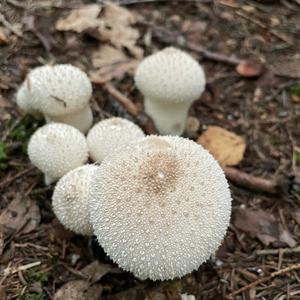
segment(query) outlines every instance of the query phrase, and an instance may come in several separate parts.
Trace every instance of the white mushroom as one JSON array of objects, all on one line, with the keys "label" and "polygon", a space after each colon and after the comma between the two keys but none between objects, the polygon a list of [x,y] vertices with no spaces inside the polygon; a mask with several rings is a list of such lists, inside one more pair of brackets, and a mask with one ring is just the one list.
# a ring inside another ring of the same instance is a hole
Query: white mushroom
[{"label": "white mushroom", "polygon": [[88,152],[86,140],[84,136],[80,131],[73,127],[62,123],[50,123],[38,129],[32,136],[28,145],[28,154],[32,163],[45,174],[45,183],[50,184],[64,175],[68,172],[84,164],[88,158]]},{"label": "white mushroom", "polygon": [[182,135],[189,108],[194,100],[198,99],[204,90],[205,86],[205,75],[203,70],[196,60],[186,53],[178,49],[172,47],[168,47],[144,59],[137,69],[135,75],[135,82],[137,87],[143,94],[145,98],[145,111],[152,117],[157,128],[161,134]]},{"label": "white mushroom", "polygon": [[78,234],[89,235],[93,235],[92,227],[89,220],[89,201],[88,194],[90,181],[94,173],[99,167],[95,165],[84,165],[69,172],[59,180],[55,187],[52,198],[52,205],[55,214],[61,223],[68,229],[73,231]]},{"label": "white mushroom", "polygon": [[27,112],[38,111],[43,113],[48,121],[57,121],[73,125],[83,132],[87,132],[92,123],[92,115],[89,106],[89,101],[91,97],[92,91],[91,83],[86,74],[79,69],[71,65],[63,65],[47,66],[37,67],[29,73],[18,91],[16,98],[18,105]]},{"label": "white mushroom", "polygon": [[226,232],[229,222],[231,211],[231,197],[227,182],[223,172],[216,160],[204,148],[192,141],[179,137],[161,136],[149,136],[122,149],[122,151],[115,152],[104,160],[91,181],[90,196],[90,214],[94,232],[105,251],[121,268],[132,272],[141,279],[164,280],[180,277],[196,269],[214,253],[220,244]]},{"label": "white mushroom", "polygon": [[110,154],[117,149],[126,145],[131,142],[139,140],[145,136],[142,130],[136,125],[132,122],[122,118],[117,117],[113,117],[99,122],[90,130],[87,136],[87,142],[90,154],[93,161],[101,162],[106,156]]}]

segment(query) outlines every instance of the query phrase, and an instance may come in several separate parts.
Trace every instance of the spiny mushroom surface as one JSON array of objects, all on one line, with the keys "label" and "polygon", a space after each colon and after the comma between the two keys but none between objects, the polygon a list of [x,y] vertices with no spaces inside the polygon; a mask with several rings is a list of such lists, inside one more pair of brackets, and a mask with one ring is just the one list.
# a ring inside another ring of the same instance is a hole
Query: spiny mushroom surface
[{"label": "spiny mushroom surface", "polygon": [[[29,73],[17,93],[16,100],[19,106],[27,112],[39,111],[45,115],[48,121],[58,121],[74,125],[83,132],[87,132],[92,123],[92,116],[88,107],[92,92],[91,82],[85,73],[78,68],[67,64],[51,66],[47,65],[35,68]],[[90,113],[88,118],[83,114]]]},{"label": "spiny mushroom surface", "polygon": [[135,83],[137,87],[143,94],[145,98],[145,111],[151,116],[154,121],[156,126],[161,134],[181,135],[184,130],[184,126],[188,111],[190,106],[194,100],[198,99],[204,90],[205,86],[205,75],[203,70],[196,60],[186,53],[178,49],[172,47],[168,47],[156,53],[145,58],[138,67],[135,74]]},{"label": "spiny mushroom surface", "polygon": [[28,146],[28,154],[32,163],[45,174],[45,183],[49,184],[58,179],[70,171],[84,164],[88,158],[88,152],[86,140],[83,134],[78,130],[70,125],[59,123],[50,123],[38,129],[31,137]]},{"label": "spiny mushroom surface", "polygon": [[119,151],[115,152],[103,161],[100,169],[96,171],[91,181],[90,196],[90,208],[91,222],[99,242],[109,256],[122,268],[132,273],[141,279],[164,280],[180,277],[196,269],[216,251],[226,232],[229,222],[231,211],[231,197],[227,182],[223,172],[216,160],[203,148],[194,142],[180,137],[160,136],[149,136],[139,141],[131,144]]},{"label": "spiny mushroom surface", "polygon": [[113,117],[99,122],[90,130],[87,136],[87,142],[91,158],[95,161],[101,162],[106,156],[110,154],[117,149],[126,145],[131,142],[139,140],[145,136],[142,130],[136,125],[132,122],[122,118],[117,117]]},{"label": "spiny mushroom surface", "polygon": [[88,194],[90,181],[94,173],[99,167],[95,165],[84,165],[69,172],[59,180],[55,187],[52,198],[52,205],[55,214],[61,223],[68,229],[73,231],[78,234],[87,235],[92,235],[93,233],[89,215],[89,201]]}]

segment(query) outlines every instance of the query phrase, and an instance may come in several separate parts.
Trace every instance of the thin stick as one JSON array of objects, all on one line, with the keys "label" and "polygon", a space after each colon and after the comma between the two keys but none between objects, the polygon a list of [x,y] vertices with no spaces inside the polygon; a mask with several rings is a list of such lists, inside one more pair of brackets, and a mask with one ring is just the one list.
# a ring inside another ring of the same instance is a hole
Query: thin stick
[{"label": "thin stick", "polygon": [[3,274],[4,272],[4,276],[11,275],[9,274],[14,274],[20,271],[24,271],[29,269],[40,265],[41,263],[42,262],[38,261],[36,262],[35,262],[24,265],[17,267],[9,267],[5,269],[4,268]]},{"label": "thin stick", "polygon": [[280,188],[279,184],[275,181],[274,180],[270,180],[260,177],[253,176],[235,168],[231,167],[223,167],[224,171],[227,178],[229,180],[235,184],[249,189],[261,191],[266,192],[272,194],[277,194],[280,192]]},{"label": "thin stick", "polygon": [[268,276],[261,278],[239,289],[229,294],[224,298],[229,299],[235,299],[234,297],[239,294],[248,290],[257,285],[265,282],[268,281],[273,278],[287,273],[293,270],[299,269],[300,267],[300,263],[296,264],[295,264],[280,270],[272,273]]},{"label": "thin stick", "polygon": [[169,44],[172,44],[182,48],[186,48],[189,50],[202,54],[206,58],[215,61],[225,63],[236,66],[237,65],[244,61],[240,59],[233,56],[229,57],[221,53],[210,51],[206,49],[202,46],[188,41],[186,39],[180,32],[172,31],[160,26],[158,26],[152,23],[142,21],[141,24],[151,27],[153,30],[152,32],[155,37]]},{"label": "thin stick", "polygon": [[134,103],[127,97],[124,95],[119,91],[111,84],[107,82],[104,86],[104,87],[108,93],[112,95],[132,116],[134,116],[137,121],[147,134],[158,134],[158,132],[151,118],[146,114],[138,109]]},{"label": "thin stick", "polygon": [[284,254],[289,254],[300,253],[300,246],[293,248],[288,248],[272,249],[268,249],[258,250],[254,253],[259,256],[272,255],[278,255],[281,251],[283,255]]},{"label": "thin stick", "polygon": [[22,33],[15,28],[14,27],[14,26],[7,21],[5,17],[1,12],[0,14],[0,23],[1,23],[8,29],[12,32],[19,37],[22,37]]}]

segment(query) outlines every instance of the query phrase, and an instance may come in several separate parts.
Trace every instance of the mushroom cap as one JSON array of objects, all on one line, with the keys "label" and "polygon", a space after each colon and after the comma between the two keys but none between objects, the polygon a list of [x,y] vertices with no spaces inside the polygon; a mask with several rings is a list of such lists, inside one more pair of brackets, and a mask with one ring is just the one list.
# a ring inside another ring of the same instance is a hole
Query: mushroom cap
[{"label": "mushroom cap", "polygon": [[75,112],[84,108],[88,103],[92,93],[92,88],[90,80],[85,73],[78,68],[67,64],[59,64],[61,65],[49,66],[47,65],[35,68],[29,73],[21,86],[17,95],[17,102],[22,109],[24,102],[28,108],[28,106],[40,111],[46,115],[53,116],[59,116]]},{"label": "mushroom cap", "polygon": [[136,85],[146,98],[153,100],[165,102],[185,102],[190,103],[199,98],[205,87],[205,75],[203,70],[199,63],[187,53],[173,47],[169,47],[145,58],[138,67],[134,77]]},{"label": "mushroom cap", "polygon": [[58,179],[68,172],[84,164],[88,158],[88,151],[85,136],[80,131],[69,125],[58,123],[50,123],[38,129],[31,137],[28,146],[28,154],[31,161],[35,166],[53,179]]},{"label": "mushroom cap", "polygon": [[231,197],[227,182],[221,167],[208,151],[194,142],[180,137],[162,136],[149,136],[139,141],[131,144],[119,151],[114,153],[103,161],[100,169],[96,171],[91,181],[90,196],[90,214],[94,232],[105,251],[121,268],[132,272],[141,279],[164,280],[180,277],[196,269],[216,251],[224,236],[229,223],[231,211]]},{"label": "mushroom cap", "polygon": [[92,227],[89,220],[89,199],[88,197],[89,183],[94,173],[99,167],[95,165],[84,165],[69,172],[59,180],[55,187],[52,198],[52,205],[55,214],[61,223],[68,229],[73,231],[78,234],[89,235],[93,235]]},{"label": "mushroom cap", "polygon": [[95,161],[101,162],[106,156],[110,154],[117,149],[126,145],[131,142],[139,140],[145,136],[142,130],[136,125],[132,122],[122,118],[117,117],[113,117],[99,122],[90,130],[87,136],[87,142],[91,158]]}]

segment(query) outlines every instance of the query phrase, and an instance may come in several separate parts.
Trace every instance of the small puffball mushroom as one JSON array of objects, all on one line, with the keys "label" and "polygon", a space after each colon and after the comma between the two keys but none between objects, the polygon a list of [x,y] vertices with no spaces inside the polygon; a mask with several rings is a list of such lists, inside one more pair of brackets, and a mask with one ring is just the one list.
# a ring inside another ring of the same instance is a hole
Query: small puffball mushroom
[{"label": "small puffball mushroom", "polygon": [[28,154],[32,163],[45,174],[45,183],[49,184],[60,178],[68,172],[84,164],[88,158],[88,150],[86,140],[83,134],[78,130],[70,125],[59,123],[50,123],[38,129],[31,137],[28,146]]},{"label": "small puffball mushroom", "polygon": [[27,76],[16,95],[16,100],[19,106],[27,112],[38,111],[42,112],[48,121],[60,122],[69,124],[74,126],[85,133],[92,126],[92,114],[89,106],[89,102],[92,92],[91,82],[85,73],[78,68],[67,64],[51,66],[46,65],[33,69]]},{"label": "small puffball mushroom", "polygon": [[138,67],[135,74],[135,83],[137,87],[143,94],[145,98],[145,110],[152,118],[157,128],[161,134],[181,135],[184,130],[185,121],[187,117],[188,111],[193,101],[199,98],[205,88],[205,75],[203,70],[196,60],[186,53],[178,49],[172,47],[168,47],[144,59]]},{"label": "small puffball mushroom", "polygon": [[231,197],[226,178],[221,168],[215,159],[201,146],[190,140],[174,136],[149,136],[137,142],[131,144],[107,157],[95,173],[91,181],[90,196],[90,215],[92,224],[99,243],[107,254],[122,268],[132,273],[141,279],[166,280],[182,276],[196,269],[216,251],[222,240],[228,227],[231,213]]},{"label": "small puffball mushroom", "polygon": [[52,198],[52,205],[55,214],[61,223],[68,229],[73,231],[78,234],[87,235],[92,235],[93,233],[89,215],[89,202],[88,193],[90,181],[94,173],[99,167],[95,165],[84,165],[69,172],[59,180],[55,187]]},{"label": "small puffball mushroom", "polygon": [[117,117],[113,117],[99,122],[90,130],[87,136],[87,142],[90,154],[93,161],[101,162],[106,156],[110,154],[117,149],[126,145],[131,142],[139,140],[145,136],[142,130],[136,125],[132,122],[122,118]]}]

